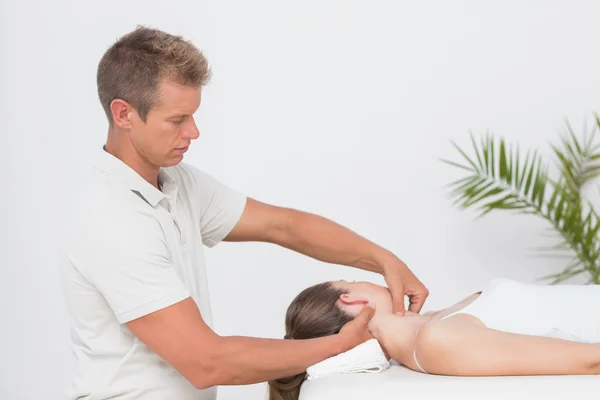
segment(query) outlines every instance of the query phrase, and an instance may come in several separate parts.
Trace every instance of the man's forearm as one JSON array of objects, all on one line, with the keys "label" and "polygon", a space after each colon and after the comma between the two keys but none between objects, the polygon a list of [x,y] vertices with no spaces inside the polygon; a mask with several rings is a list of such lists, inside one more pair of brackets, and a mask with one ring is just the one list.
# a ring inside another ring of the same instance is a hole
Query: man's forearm
[{"label": "man's forearm", "polygon": [[279,236],[277,244],[318,260],[330,263],[350,266],[378,273],[383,273],[383,266],[401,263],[391,252],[381,247],[343,226],[335,222],[321,216],[291,209],[288,213],[286,227]]},{"label": "man's forearm", "polygon": [[216,346],[207,370],[211,376],[205,380],[206,386],[223,385],[247,385],[299,374],[306,371],[308,367],[321,361],[345,351],[349,350],[349,346],[339,334],[320,338],[303,340],[285,340],[232,336],[219,338],[220,343]]}]

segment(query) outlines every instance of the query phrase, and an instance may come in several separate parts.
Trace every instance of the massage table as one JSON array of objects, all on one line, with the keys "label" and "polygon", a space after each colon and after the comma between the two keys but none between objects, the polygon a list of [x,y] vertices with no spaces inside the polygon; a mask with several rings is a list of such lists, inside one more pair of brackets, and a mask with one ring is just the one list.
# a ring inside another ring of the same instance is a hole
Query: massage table
[{"label": "massage table", "polygon": [[382,372],[374,373],[357,373],[339,374],[305,381],[302,385],[299,400],[397,400],[401,399],[414,400],[441,399],[475,399],[482,400],[495,399],[512,400],[523,399],[532,400],[539,399],[586,400],[590,399],[600,400],[600,376],[540,376],[498,377],[456,377],[429,375],[413,371],[392,361],[390,368]]}]

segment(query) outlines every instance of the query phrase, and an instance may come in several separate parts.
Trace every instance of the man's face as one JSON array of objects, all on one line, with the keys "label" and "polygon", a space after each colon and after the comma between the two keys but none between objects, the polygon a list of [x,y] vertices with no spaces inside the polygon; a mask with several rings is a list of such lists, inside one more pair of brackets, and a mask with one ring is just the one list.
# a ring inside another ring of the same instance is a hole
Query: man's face
[{"label": "man's face", "polygon": [[130,140],[140,155],[151,164],[157,167],[166,167],[175,165],[182,161],[185,153],[193,140],[199,137],[199,133],[193,115],[200,106],[201,98],[201,88],[186,86],[170,81],[163,81],[159,88],[159,98],[157,104],[150,110],[145,123],[136,112],[131,121]]}]

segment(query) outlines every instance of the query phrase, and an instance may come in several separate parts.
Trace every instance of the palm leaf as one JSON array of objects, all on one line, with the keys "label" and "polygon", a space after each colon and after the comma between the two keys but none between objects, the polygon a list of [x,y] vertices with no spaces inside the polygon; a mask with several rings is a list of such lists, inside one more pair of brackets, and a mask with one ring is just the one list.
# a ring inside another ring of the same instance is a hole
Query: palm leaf
[{"label": "palm leaf", "polygon": [[[559,145],[551,145],[560,176],[556,179],[549,178],[549,168],[537,150],[527,150],[523,157],[518,145],[509,144],[501,137],[496,137],[487,131],[478,142],[470,132],[472,157],[452,141],[464,162],[441,160],[465,172],[466,176],[451,183],[450,195],[455,205],[463,209],[475,208],[481,217],[495,210],[509,210],[522,214],[535,215],[546,220],[553,232],[561,238],[558,244],[544,250],[557,256],[557,252],[569,251],[574,261],[561,272],[544,277],[558,283],[584,272],[590,274],[590,282],[600,283],[600,220],[592,205],[582,199],[581,190],[583,186],[600,175],[600,146],[594,129],[589,136],[585,133],[582,140],[577,138],[570,125],[567,125],[567,133],[561,136]],[[595,117],[596,127],[600,127],[600,117]]]},{"label": "palm leaf", "polygon": [[580,201],[580,193],[582,188],[589,182],[600,176],[600,141],[597,140],[597,129],[600,125],[600,119],[596,118],[596,125],[589,135],[585,130],[582,141],[578,140],[569,123],[567,123],[567,133],[561,136],[561,141],[562,147],[552,146],[557,162],[557,166],[561,172],[561,176],[565,177],[573,196],[573,201]]},{"label": "palm leaf", "polygon": [[454,187],[451,193],[455,204],[463,208],[476,207],[481,212],[480,216],[484,215],[495,209],[512,210],[524,212],[541,209],[546,189],[547,175],[546,169],[537,152],[528,153],[523,163],[519,163],[521,158],[519,152],[506,150],[513,147],[508,145],[503,138],[497,139],[489,133],[484,136],[479,144],[472,138],[471,142],[478,166],[468,154],[454,143],[463,159],[473,168],[465,167],[465,163],[443,160],[448,164],[469,171],[470,175],[453,183]]}]

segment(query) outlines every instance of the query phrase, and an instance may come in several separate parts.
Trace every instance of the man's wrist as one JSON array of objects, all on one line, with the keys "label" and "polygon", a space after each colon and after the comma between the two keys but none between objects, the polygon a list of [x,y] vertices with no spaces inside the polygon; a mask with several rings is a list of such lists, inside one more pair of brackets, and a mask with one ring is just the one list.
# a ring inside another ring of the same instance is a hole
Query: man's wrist
[{"label": "man's wrist", "polygon": [[352,339],[348,334],[344,332],[341,332],[335,335],[337,340],[335,346],[337,354],[345,352],[355,347],[355,345],[352,340]]},{"label": "man's wrist", "polygon": [[390,271],[395,270],[408,268],[406,264],[395,255],[387,250],[382,251],[384,252],[379,253],[375,259],[377,263],[381,269],[381,274],[384,275]]}]

